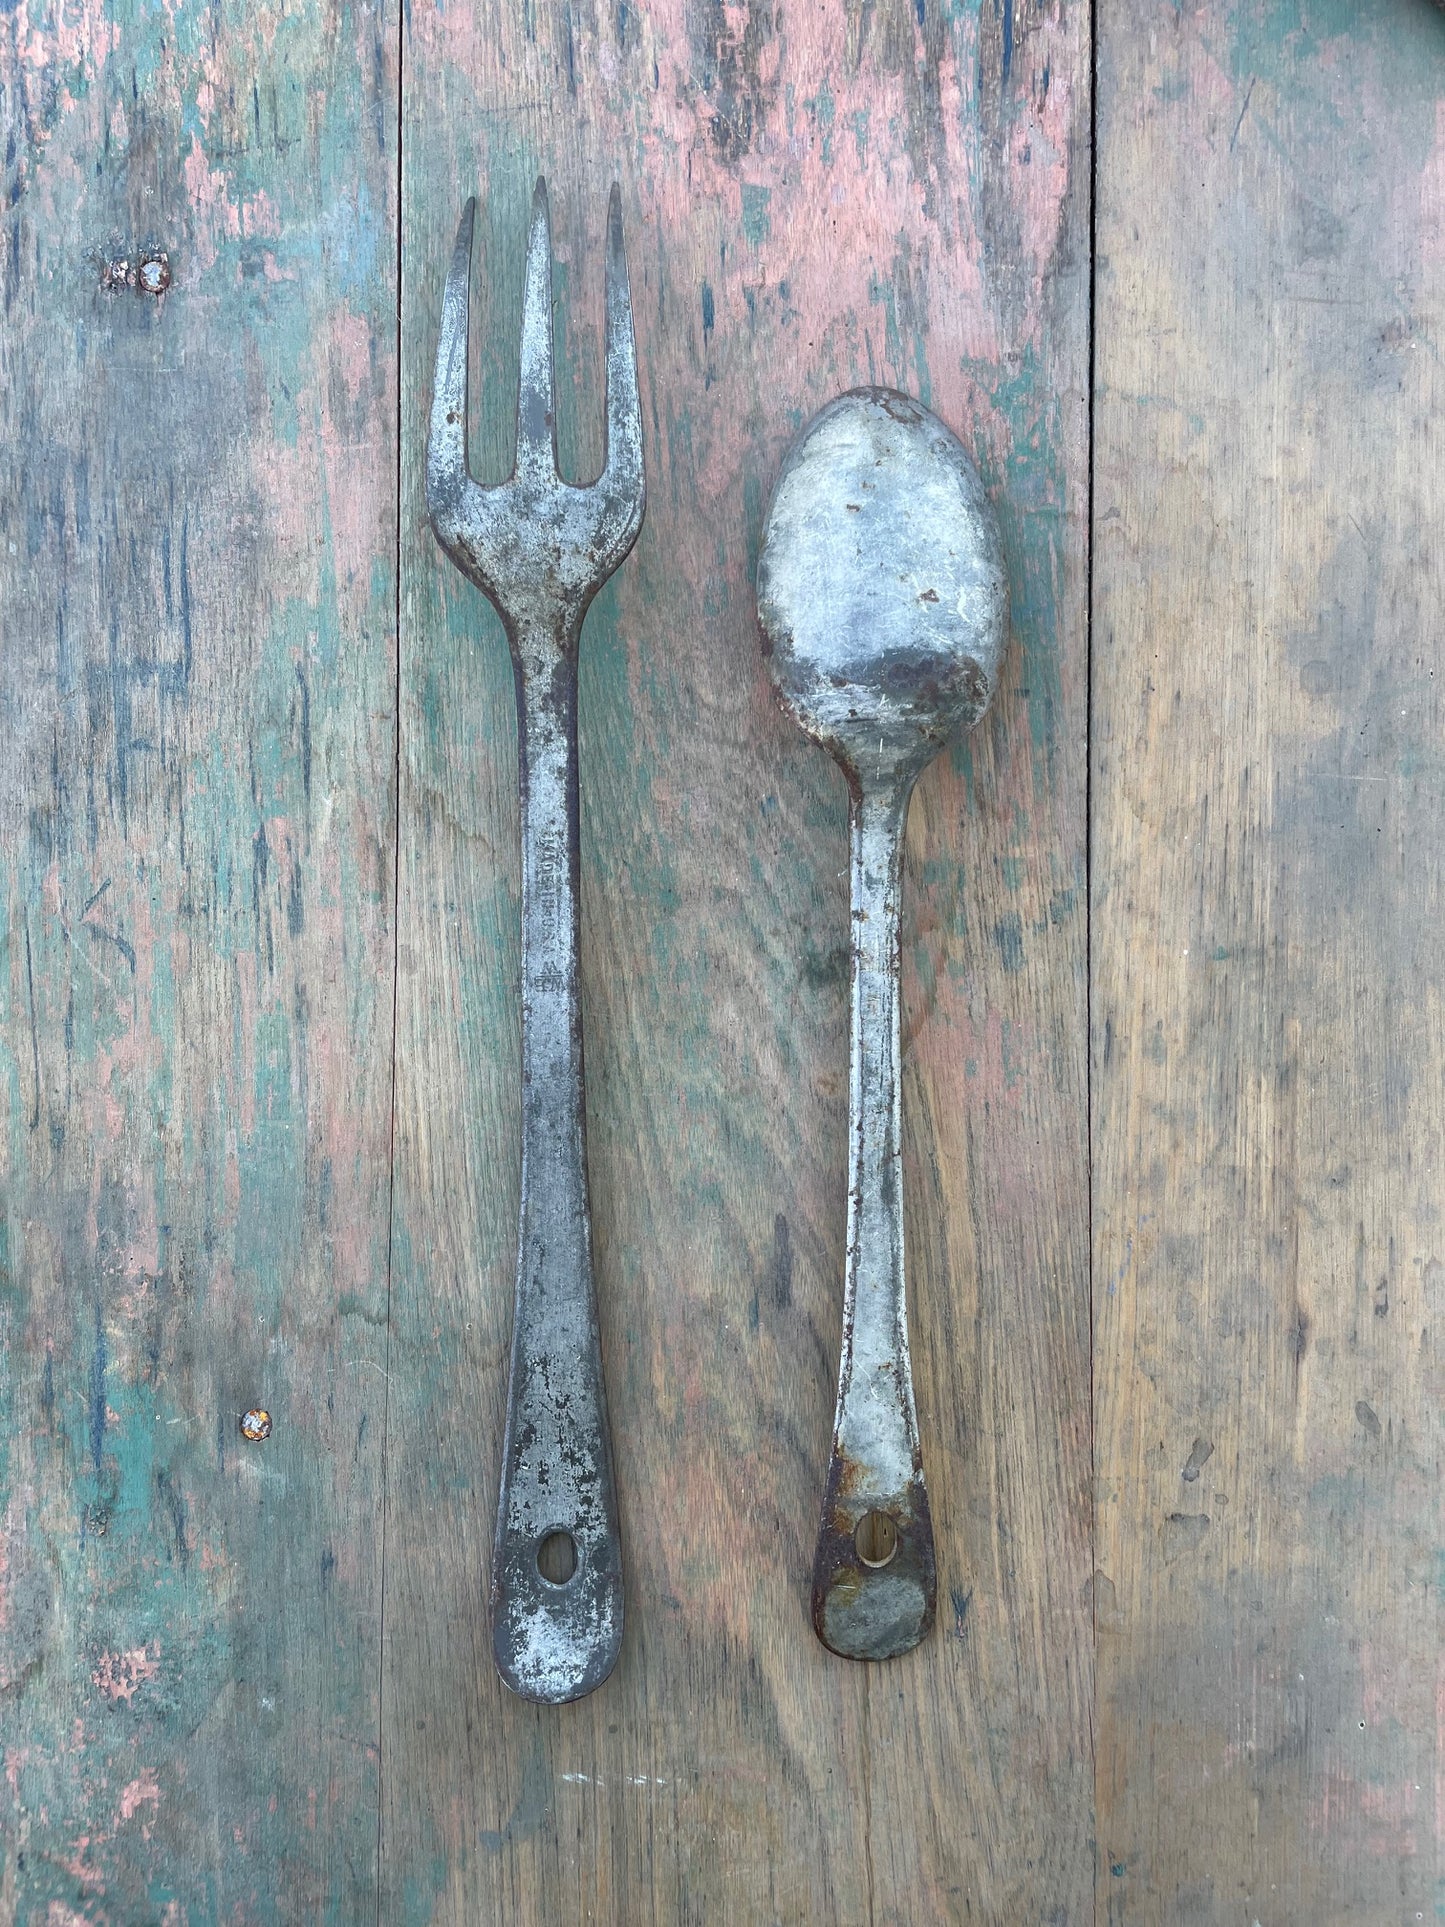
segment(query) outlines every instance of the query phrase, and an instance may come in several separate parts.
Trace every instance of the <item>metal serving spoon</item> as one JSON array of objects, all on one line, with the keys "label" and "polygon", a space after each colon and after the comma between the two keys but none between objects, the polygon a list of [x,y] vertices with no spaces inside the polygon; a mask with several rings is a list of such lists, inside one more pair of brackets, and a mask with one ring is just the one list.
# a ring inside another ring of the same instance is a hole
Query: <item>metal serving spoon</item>
[{"label": "metal serving spoon", "polygon": [[925,407],[894,391],[872,387],[841,395],[813,418],[786,458],[771,501],[758,567],[758,601],[769,670],[784,708],[842,765],[850,790],[852,928],[851,1146],[842,1355],[832,1447],[814,1568],[812,1603],[815,1631],[826,1646],[842,1656],[880,1660],[908,1650],[925,1638],[935,1617],[935,1554],[911,1377],[906,1318],[901,1158],[899,1003],[901,848],[908,803],[916,777],[954,733],[978,722],[991,699],[1008,632],[1007,586],[997,522],[977,472],[954,434]]}]

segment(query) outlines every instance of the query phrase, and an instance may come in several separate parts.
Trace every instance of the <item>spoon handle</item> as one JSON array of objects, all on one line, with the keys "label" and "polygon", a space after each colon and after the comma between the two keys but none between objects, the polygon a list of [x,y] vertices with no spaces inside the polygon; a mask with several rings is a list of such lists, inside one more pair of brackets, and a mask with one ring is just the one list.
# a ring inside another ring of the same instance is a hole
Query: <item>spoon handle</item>
[{"label": "spoon handle", "polygon": [[925,1637],[934,1622],[936,1585],[934,1543],[919,1442],[907,1335],[902,1184],[899,991],[902,837],[911,783],[894,790],[854,792],[850,810],[852,929],[852,1025],[850,1075],[850,1161],[842,1354],[833,1441],[814,1566],[812,1605],[815,1630],[825,1645],[842,1656],[879,1660],[907,1651]]},{"label": "spoon handle", "polygon": [[505,1441],[492,1569],[491,1620],[495,1663],[507,1684],[527,1698],[556,1704],[581,1697],[608,1677],[621,1646],[623,1615],[621,1544],[602,1369],[586,1167],[583,1060],[578,973],[579,832],[575,649],[559,657],[555,644],[529,652],[523,639],[516,649],[522,820],[523,1136],[519,1248]]}]

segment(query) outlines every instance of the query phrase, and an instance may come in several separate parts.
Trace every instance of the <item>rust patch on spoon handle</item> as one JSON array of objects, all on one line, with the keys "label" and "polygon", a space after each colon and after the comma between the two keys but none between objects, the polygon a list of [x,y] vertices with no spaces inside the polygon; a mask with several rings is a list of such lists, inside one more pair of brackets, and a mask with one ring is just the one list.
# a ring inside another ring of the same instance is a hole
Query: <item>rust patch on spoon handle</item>
[{"label": "rust patch on spoon handle", "polygon": [[908,1651],[928,1637],[936,1615],[936,1567],[930,1509],[921,1469],[905,1493],[885,1502],[898,1530],[897,1548],[885,1567],[872,1568],[859,1557],[855,1532],[871,1507],[842,1496],[856,1469],[835,1449],[831,1460],[813,1572],[812,1611],[816,1635],[831,1651],[846,1658],[883,1660]]},{"label": "rust patch on spoon handle", "polygon": [[836,1654],[861,1659],[884,1659],[908,1650],[928,1635],[936,1612],[935,1548],[919,1440],[908,1343],[901,1159],[900,1025],[899,1020],[901,844],[912,780],[908,774],[874,790],[858,779],[851,787],[852,1029],[850,1060],[850,1161],[843,1336],[835,1426],[814,1567],[812,1609],[817,1636]]}]

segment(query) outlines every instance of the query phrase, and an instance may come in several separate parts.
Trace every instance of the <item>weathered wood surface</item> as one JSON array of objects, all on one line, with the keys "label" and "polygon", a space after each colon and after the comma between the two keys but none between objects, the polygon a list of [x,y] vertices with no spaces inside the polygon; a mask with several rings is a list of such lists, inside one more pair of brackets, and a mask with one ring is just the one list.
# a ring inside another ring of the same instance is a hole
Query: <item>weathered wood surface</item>
[{"label": "weathered wood surface", "polygon": [[1445,1315],[1445,932],[1441,621],[1445,390],[1445,21],[1427,6],[1245,5],[1139,9],[1100,8],[1093,737],[1094,1340],[1098,1498],[1098,1919],[1119,1922],[1403,1923],[1440,1919],[1445,1828],[1441,1650],[1441,1322]]},{"label": "weathered wood surface", "polygon": [[[382,1917],[397,1920],[1082,1921],[1092,1909],[1083,797],[1089,61],[1086,9],[890,4],[865,9],[412,7],[404,31],[399,982],[383,1738]],[[587,477],[600,464],[602,239],[608,183],[621,179],[648,434],[649,514],[636,553],[595,605],[582,644],[583,975],[596,1255],[629,1580],[627,1644],[610,1684],[573,1709],[537,1710],[508,1697],[492,1670],[483,1603],[504,1405],[518,1185],[518,878],[513,681],[499,625],[438,551],[425,522],[421,461],[442,278],[463,198],[480,190],[474,468],[483,479],[507,472],[528,197],[539,170],[552,188],[564,473]],[[837,1662],[811,1636],[807,1591],[835,1386],[843,1271],[848,937],[845,788],[835,768],[776,711],[759,656],[751,575],[767,491],[790,434],[834,391],[872,379],[917,391],[962,433],[998,495],[1015,594],[1016,645],[990,722],[922,782],[910,824],[905,943],[906,1148],[916,1370],[942,1577],[941,1629],[921,1651],[875,1672]]]},{"label": "weathered wood surface", "polygon": [[[377,8],[135,8],[124,0],[25,0],[0,12],[4,211],[0,219],[0,889],[0,1091],[0,1504],[1,1919],[41,1924],[359,1921],[375,1915],[394,874],[396,19]],[[103,263],[151,244],[169,250],[174,282],[162,297],[101,285]],[[254,1404],[271,1409],[273,1436],[248,1446],[237,1421]]]},{"label": "weathered wood surface", "polygon": [[[1438,1919],[1443,1871],[1439,1554],[1442,1091],[1439,460],[1445,284],[1445,22],[1423,4],[1100,8],[1090,1013],[1086,1010],[1085,739],[1090,52],[1082,7],[658,8],[135,9],[125,0],[24,1],[0,13],[0,636],[0,1087],[0,1753],[0,1923],[905,1920],[1330,1923]],[[605,190],[622,180],[649,437],[649,523],[583,638],[584,992],[599,1280],[629,1569],[629,1634],[617,1674],[590,1702],[555,1713],[510,1700],[492,1672],[483,1605],[505,1388],[518,1174],[517,857],[513,689],[500,629],[427,532],[419,463],[442,274],[462,199],[479,191],[476,469],[507,465],[527,200],[537,171],[553,184],[564,467],[596,469]],[[842,779],[775,711],[758,656],[750,578],[767,490],[790,433],[837,388],[872,378],[920,392],[974,448],[1004,518],[1017,642],[990,721],[921,784],[911,819],[905,938],[907,1181],[916,1368],[943,1583],[940,1631],[917,1655],[872,1671],[828,1659],[808,1630],[808,1574],[838,1359],[846,1125],[846,840]],[[1099,1537],[1092,1549],[1084,1045],[1093,1023],[1093,1406]],[[104,261],[167,247],[175,282],[162,299],[100,285]],[[238,1435],[250,1404],[275,1418],[264,1446]]]}]

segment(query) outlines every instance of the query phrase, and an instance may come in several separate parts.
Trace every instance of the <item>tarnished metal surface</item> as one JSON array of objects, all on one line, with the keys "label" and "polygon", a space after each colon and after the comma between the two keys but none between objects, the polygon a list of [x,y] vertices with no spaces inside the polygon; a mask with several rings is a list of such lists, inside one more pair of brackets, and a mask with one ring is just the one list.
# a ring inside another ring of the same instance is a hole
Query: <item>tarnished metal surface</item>
[{"label": "tarnished metal surface", "polygon": [[842,764],[850,789],[852,925],[851,1148],[842,1354],[833,1441],[814,1566],[812,1615],[819,1638],[839,1655],[880,1660],[910,1649],[932,1628],[936,1591],[934,1547],[911,1376],[906,1315],[901,1156],[899,992],[901,845],[909,798],[918,774],[956,731],[973,726],[991,699],[1008,631],[1007,586],[996,520],[976,471],[953,434],[923,406],[894,391],[874,388],[846,393],[818,413],[789,452],[774,491],[758,566],[758,598],[769,668],[783,705]]},{"label": "tarnished metal surface", "polygon": [[[606,1679],[620,1650],[623,1616],[621,1549],[600,1350],[586,1172],[582,1042],[578,985],[578,872],[577,666],[580,631],[593,595],[628,555],[643,522],[644,500],[641,417],[618,188],[613,186],[608,213],[606,316],[606,460],[600,480],[583,488],[564,483],[557,474],[551,305],[551,252],[545,183],[537,182],[526,266],[515,467],[511,479],[496,487],[478,487],[467,469],[467,347],[474,202],[463,213],[444,297],[428,448],[427,497],[433,529],[450,558],[494,603],[507,633],[516,672],[523,864],[523,1153],[519,1251],[506,1432],[491,1581],[494,1661],[507,1684],[529,1699],[558,1703],[581,1697]],[[568,1540],[576,1563],[564,1578]]]}]

